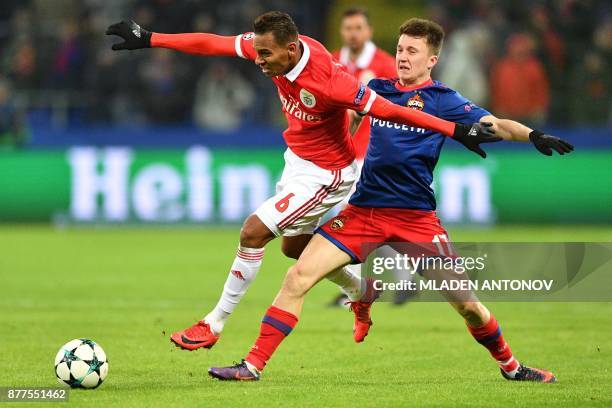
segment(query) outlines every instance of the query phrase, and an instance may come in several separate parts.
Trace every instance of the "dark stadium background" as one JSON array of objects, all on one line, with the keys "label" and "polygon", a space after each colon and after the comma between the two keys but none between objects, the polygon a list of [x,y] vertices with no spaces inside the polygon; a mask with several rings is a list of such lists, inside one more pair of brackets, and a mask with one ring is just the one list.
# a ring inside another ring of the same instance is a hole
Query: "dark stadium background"
[{"label": "dark stadium background", "polygon": [[[280,169],[284,120],[274,86],[250,62],[228,58],[200,58],[160,49],[118,53],[110,51],[111,39],[103,35],[107,24],[131,17],[144,27],[161,32],[207,31],[230,35],[250,31],[253,18],[265,10],[278,8],[290,12],[304,34],[315,37],[333,49],[340,45],[337,27],[342,10],[353,3],[345,1],[283,2],[279,1],[57,0],[8,1],[0,4],[0,173],[8,176],[0,178],[0,220],[66,223],[238,223],[271,193]],[[506,143],[489,147],[492,156],[485,162],[449,141],[435,179],[442,219],[448,223],[491,225],[497,223],[610,223],[612,219],[611,155],[612,143],[612,63],[612,9],[607,1],[535,1],[442,0],[438,1],[364,1],[371,14],[375,43],[393,53],[398,25],[409,16],[426,16],[442,23],[448,33],[442,57],[434,76],[500,116],[514,118],[568,139],[578,150],[569,157],[542,158],[532,147]],[[526,77],[519,103],[503,98],[515,57],[542,70],[544,81]],[[106,162],[127,161],[116,169],[116,192],[96,187],[92,177],[103,174]],[[80,183],[95,185],[86,191],[78,187]]]}]

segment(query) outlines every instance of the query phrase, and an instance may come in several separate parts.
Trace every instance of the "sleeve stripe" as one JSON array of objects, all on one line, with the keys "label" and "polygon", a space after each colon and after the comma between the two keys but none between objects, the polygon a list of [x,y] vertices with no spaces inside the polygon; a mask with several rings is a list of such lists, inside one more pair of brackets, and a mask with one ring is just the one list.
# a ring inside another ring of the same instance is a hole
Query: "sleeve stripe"
[{"label": "sleeve stripe", "polygon": [[240,57],[244,59],[246,59],[246,57],[243,52],[241,46],[241,41],[242,35],[237,35],[235,39],[235,48],[236,54]]},{"label": "sleeve stripe", "polygon": [[363,115],[367,114],[371,108],[372,105],[377,95],[375,91],[371,89],[371,93],[369,98],[365,106],[364,110],[360,112]]}]

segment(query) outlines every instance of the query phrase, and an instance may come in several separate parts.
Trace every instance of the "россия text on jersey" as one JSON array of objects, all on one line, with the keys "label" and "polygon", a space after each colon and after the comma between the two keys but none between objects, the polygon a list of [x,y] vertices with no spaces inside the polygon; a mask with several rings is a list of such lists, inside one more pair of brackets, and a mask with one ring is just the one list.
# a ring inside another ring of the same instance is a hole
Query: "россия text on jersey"
[{"label": "\u0440\u043e\u0441\u0441\u0438\u044f text on jersey", "polygon": [[415,127],[402,124],[399,124],[371,117],[370,120],[371,126],[385,127],[391,129],[393,128],[399,130],[413,132],[421,133],[425,134],[426,130],[427,129]]}]

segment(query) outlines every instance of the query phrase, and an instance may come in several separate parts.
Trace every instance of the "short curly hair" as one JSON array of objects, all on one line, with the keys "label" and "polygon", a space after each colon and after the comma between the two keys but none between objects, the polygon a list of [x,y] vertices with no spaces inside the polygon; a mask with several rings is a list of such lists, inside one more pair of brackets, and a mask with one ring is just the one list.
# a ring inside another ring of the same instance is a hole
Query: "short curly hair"
[{"label": "short curly hair", "polygon": [[278,11],[270,11],[259,16],[254,20],[253,29],[254,33],[260,35],[272,32],[275,39],[279,44],[286,44],[290,42],[297,41],[299,33],[296,25],[290,16],[286,13]]},{"label": "short curly hair", "polygon": [[412,18],[405,21],[400,27],[399,32],[399,36],[406,35],[414,37],[425,38],[428,46],[433,55],[439,55],[442,47],[445,35],[444,29],[436,22],[429,20],[417,18]]}]

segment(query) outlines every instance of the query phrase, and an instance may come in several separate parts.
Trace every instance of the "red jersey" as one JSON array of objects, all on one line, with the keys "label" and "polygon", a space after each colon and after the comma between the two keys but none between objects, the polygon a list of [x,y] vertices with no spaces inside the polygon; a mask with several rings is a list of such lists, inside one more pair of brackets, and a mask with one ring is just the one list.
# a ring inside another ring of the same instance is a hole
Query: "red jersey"
[{"label": "red jersey", "polygon": [[[395,58],[383,50],[379,48],[372,42],[368,41],[364,46],[363,50],[354,62],[350,60],[348,47],[343,47],[339,50],[332,53],[333,57],[343,65],[347,70],[347,72],[354,76],[357,80],[366,84],[372,79],[377,78],[393,78],[397,77],[395,62]],[[364,158],[368,147],[370,135],[370,121],[364,120],[353,136],[356,153],[356,157],[360,159]]]},{"label": "red jersey", "polygon": [[[288,129],[282,134],[288,146],[299,157],[313,162],[320,167],[331,170],[344,168],[354,161],[355,153],[353,142],[348,130],[349,126],[346,109],[352,109],[364,113],[368,112],[376,96],[372,91],[352,76],[348,75],[340,64],[334,62],[331,55],[321,43],[309,37],[300,35],[299,39],[303,49],[302,57],[294,68],[287,74],[271,77],[277,87],[283,110],[288,122]],[[252,60],[256,59],[256,52],[253,46],[253,33],[247,33],[236,37],[236,52],[240,57]]]}]

